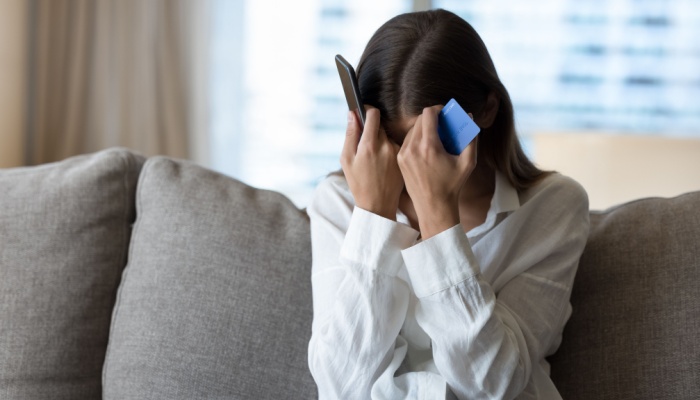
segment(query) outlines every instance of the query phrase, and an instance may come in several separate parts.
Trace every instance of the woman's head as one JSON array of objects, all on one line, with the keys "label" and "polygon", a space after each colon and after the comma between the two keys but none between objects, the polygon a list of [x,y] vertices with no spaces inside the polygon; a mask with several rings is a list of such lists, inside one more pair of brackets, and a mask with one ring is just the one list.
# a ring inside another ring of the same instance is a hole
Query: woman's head
[{"label": "woman's head", "polygon": [[[542,174],[527,158],[522,151],[514,129],[513,107],[509,95],[497,75],[495,67],[483,42],[471,25],[453,13],[442,9],[398,15],[380,27],[368,43],[358,65],[357,76],[364,103],[378,108],[386,126],[410,119],[420,114],[425,107],[446,103],[453,97],[468,112],[472,113],[476,122],[482,129],[479,140],[479,161],[496,170],[503,172],[517,189],[523,189],[535,182]],[[387,132],[391,135],[403,136],[406,132]]]}]

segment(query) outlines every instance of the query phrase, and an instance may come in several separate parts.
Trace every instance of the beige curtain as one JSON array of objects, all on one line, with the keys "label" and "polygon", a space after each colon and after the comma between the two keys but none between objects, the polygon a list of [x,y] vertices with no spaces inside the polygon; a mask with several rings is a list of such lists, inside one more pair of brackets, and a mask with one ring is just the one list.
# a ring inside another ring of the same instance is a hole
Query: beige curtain
[{"label": "beige curtain", "polygon": [[160,154],[183,158],[206,158],[206,116],[207,2],[202,0],[31,0],[29,14],[29,91],[27,129],[27,163],[37,164],[59,160],[74,155],[114,146],[124,146],[149,155]]},{"label": "beige curtain", "polygon": [[9,168],[22,165],[24,161],[24,111],[25,107],[26,57],[25,53],[27,9],[25,0],[0,0],[0,168]]}]

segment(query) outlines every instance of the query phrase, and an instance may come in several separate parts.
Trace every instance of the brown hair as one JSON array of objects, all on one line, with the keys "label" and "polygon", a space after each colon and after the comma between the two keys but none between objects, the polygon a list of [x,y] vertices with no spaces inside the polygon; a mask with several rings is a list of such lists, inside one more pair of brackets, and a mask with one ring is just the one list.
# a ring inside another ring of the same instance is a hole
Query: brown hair
[{"label": "brown hair", "polygon": [[494,93],[499,103],[493,125],[483,129],[479,137],[478,160],[503,173],[518,191],[532,186],[545,175],[525,156],[515,131],[513,107],[507,91],[501,82],[485,45],[471,25],[454,13],[441,9],[398,15],[381,26],[370,39],[358,63],[357,74],[358,82],[364,103],[379,108],[383,121],[393,121],[406,117],[419,115],[425,107],[446,103],[453,97],[467,112],[472,112],[477,120],[484,110],[489,94]]}]

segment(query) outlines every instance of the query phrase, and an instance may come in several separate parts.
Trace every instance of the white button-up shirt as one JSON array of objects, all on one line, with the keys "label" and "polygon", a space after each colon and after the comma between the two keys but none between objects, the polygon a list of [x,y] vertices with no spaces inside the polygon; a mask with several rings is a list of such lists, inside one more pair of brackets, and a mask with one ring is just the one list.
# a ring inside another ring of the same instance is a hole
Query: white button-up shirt
[{"label": "white button-up shirt", "polygon": [[549,365],[544,358],[558,349],[563,328],[571,313],[569,300],[578,262],[587,240],[589,227],[587,194],[577,182],[554,172],[532,188],[518,193],[502,174],[496,174],[495,192],[485,222],[467,233],[458,225],[424,241],[417,241],[419,233],[409,226],[406,216],[399,211],[395,222],[354,206],[353,198],[344,177],[332,174],[318,186],[309,209],[313,257],[312,276],[314,316],[309,351],[309,366],[322,399],[442,399],[454,395],[462,399],[561,398],[549,377]]}]

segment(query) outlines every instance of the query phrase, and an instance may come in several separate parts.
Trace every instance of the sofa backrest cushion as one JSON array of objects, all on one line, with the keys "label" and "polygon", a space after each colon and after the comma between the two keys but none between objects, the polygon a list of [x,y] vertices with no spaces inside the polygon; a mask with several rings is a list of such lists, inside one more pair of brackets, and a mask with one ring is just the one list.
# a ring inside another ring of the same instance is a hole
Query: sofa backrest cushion
[{"label": "sofa backrest cushion", "polygon": [[227,398],[277,399],[314,398],[316,389],[307,366],[307,351],[312,315],[310,279],[311,258],[308,221],[305,214],[279,193],[253,188],[233,179],[185,161],[156,157],[148,160],[142,172],[137,195],[137,219],[132,238],[129,260],[118,295],[103,378],[105,399],[204,399]]},{"label": "sofa backrest cushion", "polygon": [[0,170],[0,398],[6,400],[31,399],[101,399],[101,373],[108,341],[109,325],[121,274],[126,263],[131,227],[135,217],[134,199],[138,174],[145,159],[124,149],[112,149],[98,153],[71,158],[57,163],[28,167]]},{"label": "sofa backrest cushion", "polygon": [[700,399],[700,251],[700,191],[669,199],[653,198],[634,201],[606,211],[591,213],[591,234],[581,260],[572,295],[573,314],[565,329],[561,348],[551,359],[552,376],[564,399]]}]

